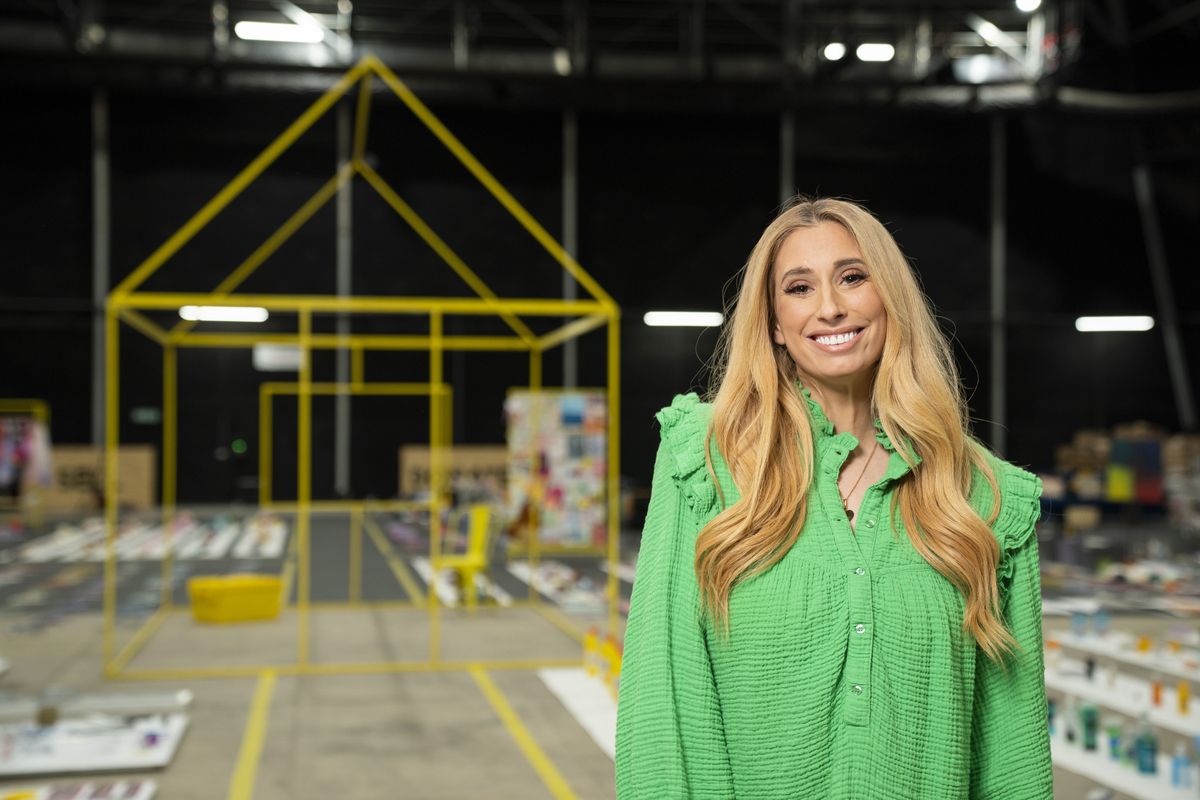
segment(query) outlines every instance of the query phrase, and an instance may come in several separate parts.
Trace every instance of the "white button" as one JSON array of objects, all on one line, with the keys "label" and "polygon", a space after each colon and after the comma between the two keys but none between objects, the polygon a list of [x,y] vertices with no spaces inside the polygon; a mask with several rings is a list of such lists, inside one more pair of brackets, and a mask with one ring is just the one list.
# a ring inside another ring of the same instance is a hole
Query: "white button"
[{"label": "white button", "polygon": [[863,689],[862,685],[855,684],[851,687],[851,691],[856,695],[862,694]]},{"label": "white button", "polygon": [[862,634],[866,631],[865,625],[861,624],[856,624],[855,629],[856,633]]},{"label": "white button", "polygon": [[866,519],[865,523],[867,527],[873,527],[875,524],[875,520],[873,519]]},{"label": "white button", "polygon": [[865,570],[860,567],[855,569],[854,573],[859,576],[861,576],[865,574]]}]

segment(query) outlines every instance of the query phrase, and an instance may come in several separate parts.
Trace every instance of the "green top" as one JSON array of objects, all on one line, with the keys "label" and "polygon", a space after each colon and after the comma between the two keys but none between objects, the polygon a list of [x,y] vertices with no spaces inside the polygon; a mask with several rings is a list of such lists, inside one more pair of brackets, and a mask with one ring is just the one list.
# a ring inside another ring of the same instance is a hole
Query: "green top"
[{"label": "green top", "polygon": [[[1052,798],[1052,774],[1044,681],[1040,580],[1036,537],[1041,481],[1032,474],[990,455],[1001,490],[1001,509],[993,528],[1002,553],[998,575],[1004,619],[1023,651],[1007,659],[1007,674],[988,659],[962,627],[964,601],[958,591],[914,550],[899,518],[887,518],[897,481],[911,470],[876,420],[876,438],[890,454],[886,475],[867,490],[852,531],[838,495],[837,475],[858,442],[850,432],[838,432],[805,388],[815,440],[815,472],[804,529],[789,551],[767,571],[735,587],[730,598],[731,638],[720,638],[701,613],[693,564],[695,535],[720,509],[720,501],[705,466],[704,443],[713,410],[692,394],[678,397],[657,415],[662,431],[625,640],[617,725],[616,784],[620,800],[694,797],[805,800],[924,800]],[[985,520],[993,502],[989,484],[978,475],[969,499]],[[720,453],[713,452],[714,468],[728,503],[740,497]]]}]

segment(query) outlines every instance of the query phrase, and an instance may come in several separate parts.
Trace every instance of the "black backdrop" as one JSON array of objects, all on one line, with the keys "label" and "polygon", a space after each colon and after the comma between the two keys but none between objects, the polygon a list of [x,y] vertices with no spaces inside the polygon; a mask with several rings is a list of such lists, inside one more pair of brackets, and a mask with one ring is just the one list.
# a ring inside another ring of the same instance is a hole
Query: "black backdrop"
[{"label": "black backdrop", "polygon": [[[1040,110],[1008,117],[1009,459],[1043,469],[1077,428],[1142,419],[1178,428],[1160,330],[1139,334],[1078,335],[1072,325],[1076,314],[1156,313],[1131,178],[1132,124]],[[623,473],[645,485],[657,441],[652,414],[676,393],[703,387],[715,331],[646,328],[640,318],[649,309],[717,309],[778,200],[778,118],[768,114],[608,112],[579,113],[579,260],[622,306]],[[802,109],[797,117],[795,189],[861,200],[885,221],[914,263],[955,344],[976,419],[988,418],[988,328],[989,116],[844,109]],[[34,396],[51,401],[57,442],[84,442],[91,437],[91,227],[90,94],[56,89],[18,93],[0,130],[0,229],[5,277],[0,307],[3,396]],[[217,92],[175,95],[111,92],[112,274],[118,281],[159,245],[310,103],[313,95]],[[554,297],[562,282],[555,264],[393,98],[380,97],[373,114],[369,151],[379,170],[500,295]],[[186,350],[180,354],[180,501],[222,501],[234,496],[237,475],[253,475],[257,462],[257,382],[270,377],[252,370],[249,351]],[[145,286],[149,290],[203,291],[212,287],[333,172],[336,132],[332,116],[320,123]],[[555,236],[561,231],[561,116],[557,111],[432,105],[447,125]],[[1193,264],[1200,240],[1200,182],[1196,162],[1175,146],[1195,136],[1195,122],[1176,119],[1147,126],[1168,253],[1194,387],[1200,367],[1200,282]],[[355,185],[354,284],[358,294],[441,294],[467,290],[367,185]],[[396,446],[426,438],[425,406],[415,400],[354,400],[353,494],[387,496],[396,490]],[[455,383],[456,440],[477,443],[502,442],[504,390],[525,380],[525,356],[517,354],[449,354],[446,376]],[[330,203],[245,286],[247,291],[334,292],[334,216]],[[123,327],[122,440],[157,442],[159,428],[130,421],[132,407],[159,405],[160,350]],[[333,400],[315,402],[315,497],[332,497]],[[277,487],[292,492],[294,406],[282,399],[276,403]],[[428,361],[423,354],[368,357],[368,380],[424,380]],[[597,386],[605,375],[603,333],[580,341],[580,383]],[[251,445],[243,457],[219,461],[213,453],[239,436]],[[359,331],[411,330],[411,323],[367,318]],[[547,356],[546,382],[561,377],[559,356]],[[332,356],[317,358],[318,377],[332,378]],[[476,330],[482,322],[459,320],[448,331]]]}]

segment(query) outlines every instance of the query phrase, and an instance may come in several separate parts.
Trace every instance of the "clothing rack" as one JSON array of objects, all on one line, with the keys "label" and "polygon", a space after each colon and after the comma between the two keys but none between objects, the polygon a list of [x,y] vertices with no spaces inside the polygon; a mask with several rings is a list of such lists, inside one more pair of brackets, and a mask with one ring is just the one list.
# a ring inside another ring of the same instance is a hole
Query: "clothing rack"
[{"label": "clothing rack", "polygon": [[[0,475],[10,469],[10,481],[2,481],[8,490],[0,494],[0,515],[20,520],[23,516],[36,526],[42,523],[45,511],[42,491],[24,495],[24,488],[31,482],[47,485],[50,481],[49,428],[50,420],[50,407],[44,400],[29,398],[0,398],[0,425],[6,425],[0,432]],[[3,441],[19,429],[8,422],[14,420],[28,420],[32,427],[20,431],[21,437],[27,437],[17,445]]]}]

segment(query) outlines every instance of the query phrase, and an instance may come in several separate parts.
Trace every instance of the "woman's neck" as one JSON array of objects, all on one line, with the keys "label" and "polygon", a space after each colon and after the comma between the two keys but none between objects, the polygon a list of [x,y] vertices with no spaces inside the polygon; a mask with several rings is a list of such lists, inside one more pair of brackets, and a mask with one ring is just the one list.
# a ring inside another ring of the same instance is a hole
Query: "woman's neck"
[{"label": "woman's neck", "polygon": [[836,432],[851,432],[860,443],[871,442],[875,431],[875,427],[869,386],[853,385],[832,386],[816,381],[802,379],[802,383],[808,388],[813,399],[820,405],[826,416],[834,426]]}]

